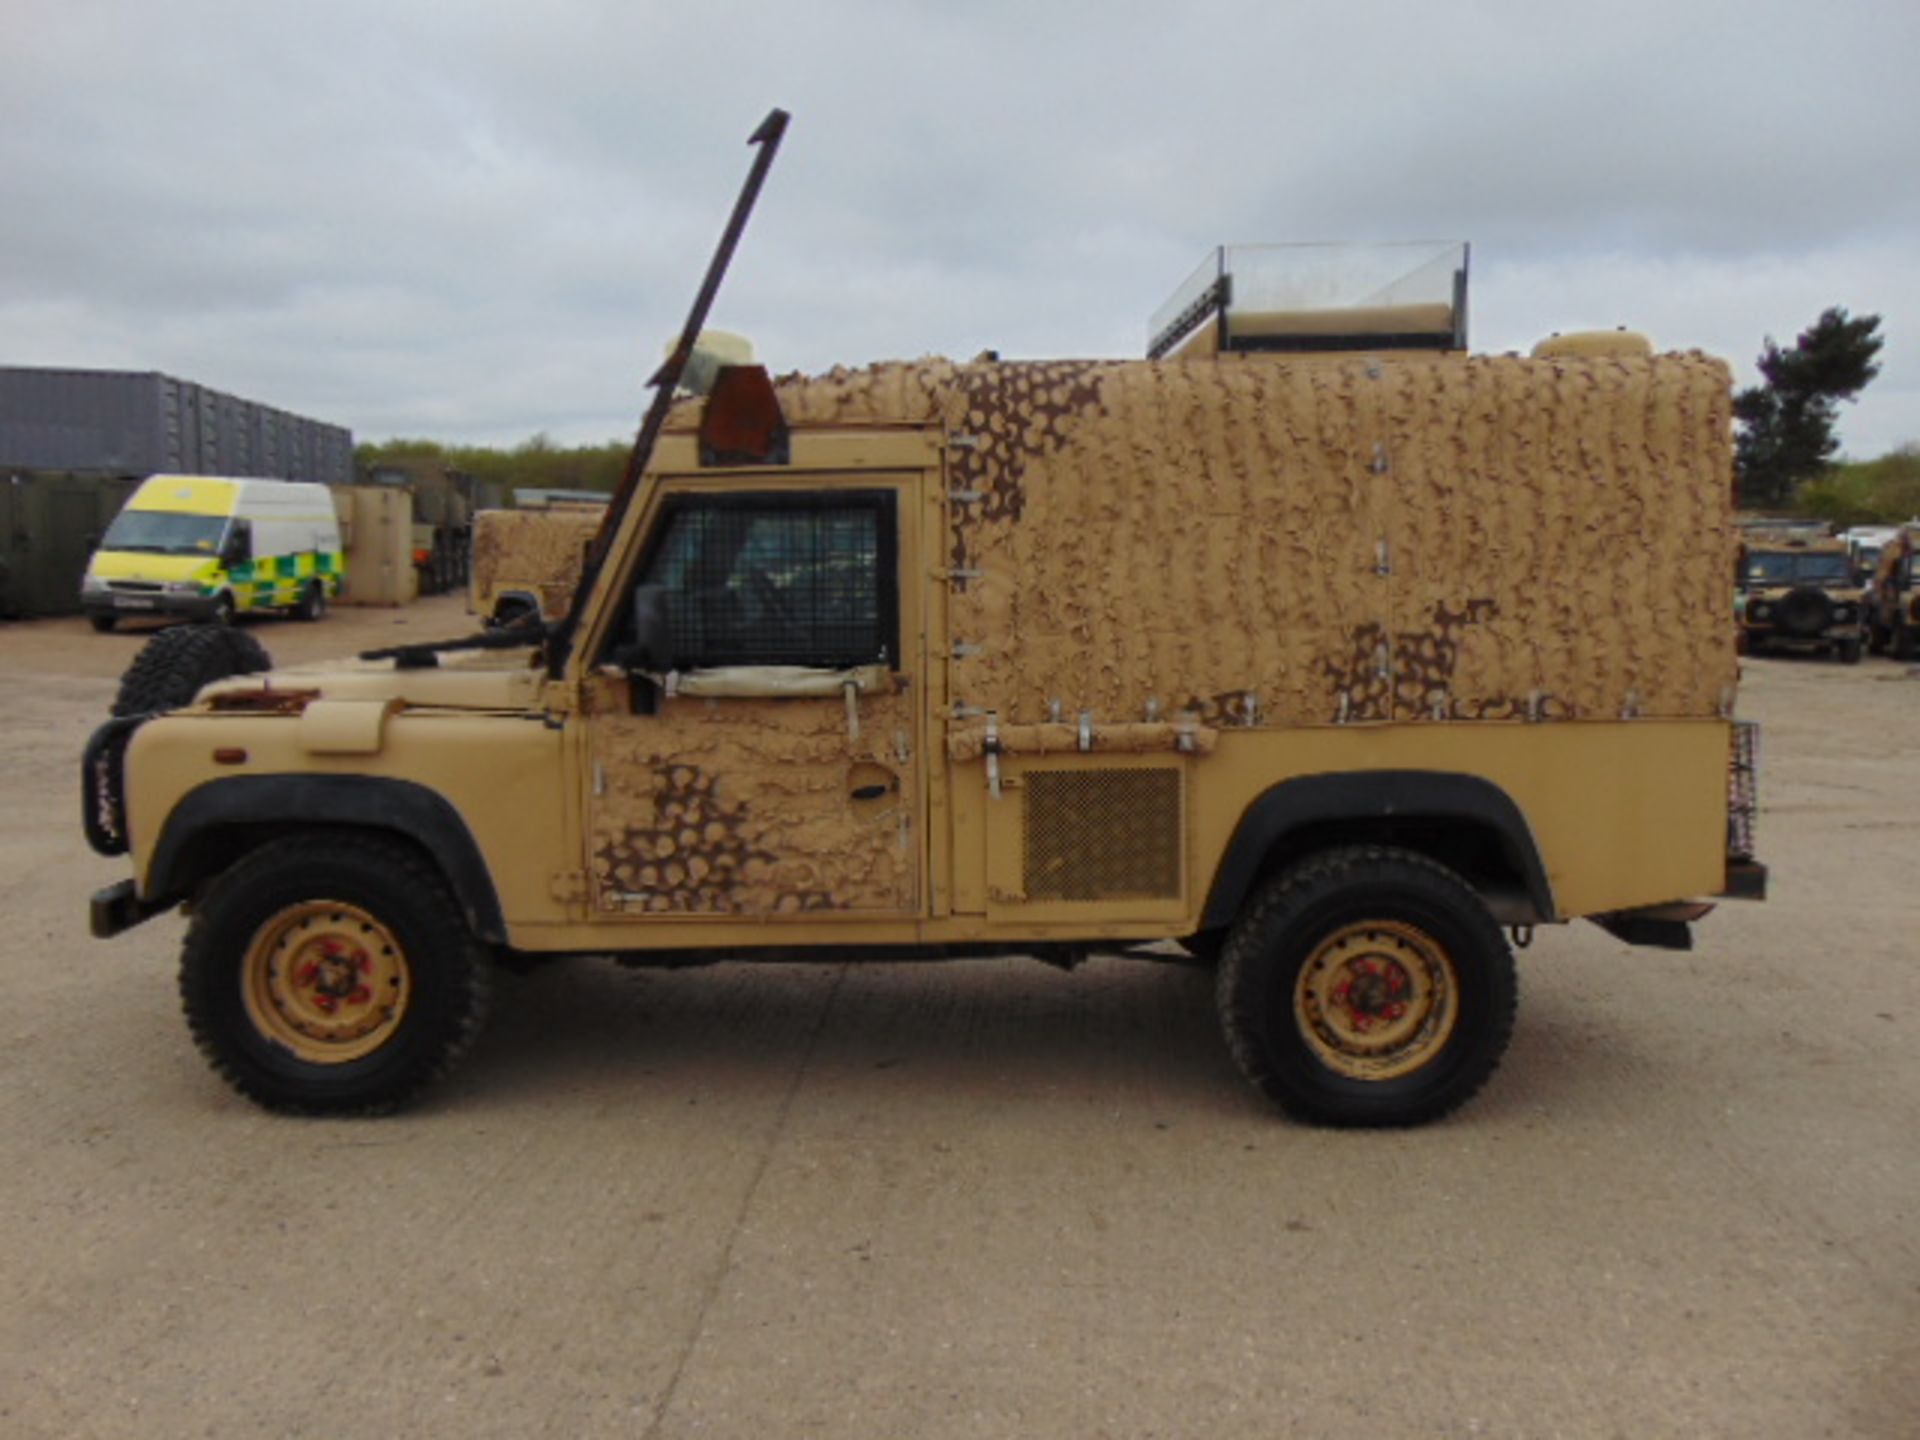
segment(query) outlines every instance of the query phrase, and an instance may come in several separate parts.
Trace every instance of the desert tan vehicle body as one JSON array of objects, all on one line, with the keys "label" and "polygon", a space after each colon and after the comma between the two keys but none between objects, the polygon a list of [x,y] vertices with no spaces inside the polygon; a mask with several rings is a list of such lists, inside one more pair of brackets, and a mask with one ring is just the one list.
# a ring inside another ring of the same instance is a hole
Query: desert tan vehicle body
[{"label": "desert tan vehicle body", "polygon": [[1753,652],[1776,649],[1825,651],[1849,663],[1859,661],[1866,637],[1866,605],[1847,545],[1838,539],[1749,539],[1742,552],[1739,620],[1744,647]]},{"label": "desert tan vehicle body", "polygon": [[[1337,1124],[1407,1124],[1446,1113],[1490,1075],[1512,1029],[1516,981],[1502,931],[1590,916],[1631,942],[1684,947],[1702,895],[1755,892],[1751,731],[1731,721],[1737,672],[1723,589],[1732,557],[1729,371],[1718,360],[1612,345],[1524,360],[1427,351],[1428,325],[1395,354],[1374,327],[1348,353],[1274,354],[1275,333],[1319,351],[1329,330],[1250,326],[1263,349],[1140,361],[886,364],[778,384],[753,366],[722,367],[707,398],[667,405],[744,214],[738,206],[564,619],[330,666],[192,683],[170,705],[162,652],[88,748],[86,826],[97,849],[131,855],[134,877],[94,897],[94,929],[106,936],[183,901],[192,910],[180,981],[190,1026],[217,1069],[263,1104],[310,1110],[384,1109],[417,1091],[463,1051],[482,1014],[491,957],[607,953],[662,963],[766,954],[893,958],[1024,952],[1059,961],[1166,940],[1213,961],[1227,1044],[1254,1085],[1296,1115]],[[774,112],[743,200],[749,203],[786,117]],[[187,636],[174,648],[217,660],[215,640]]]},{"label": "desert tan vehicle body", "polygon": [[1882,547],[1867,595],[1869,641],[1874,650],[1888,652],[1899,658],[1910,658],[1920,651],[1920,557],[1920,526],[1906,526]]},{"label": "desert tan vehicle body", "polygon": [[[1276,862],[1334,840],[1381,839],[1427,853],[1470,878],[1502,923],[1528,925],[1648,907],[1724,890],[1734,647],[1715,615],[1731,548],[1726,507],[1727,371],[1699,356],[1637,360],[1331,359],[884,366],[780,387],[792,452],[781,466],[702,467],[690,406],[660,444],[643,500],[628,512],[566,667],[549,676],[526,651],[447,658],[431,669],[380,662],[227,681],[134,734],[126,759],[125,821],[142,909],[192,897],[271,825],[373,825],[432,854],[480,937],[522,953],[1154,940],[1219,931]],[[612,654],[633,590],[673,517],[746,504],[775,517],[842,502],[883,531],[881,653],[861,667],[694,666],[644,715]]]},{"label": "desert tan vehicle body", "polygon": [[[1666,356],[1652,362],[1540,365],[1526,360],[1132,362],[879,368],[783,389],[795,455],[778,469],[701,470],[689,433],[662,442],[648,502],[632,512],[568,673],[549,680],[520,655],[404,671],[386,663],[222,682],[191,711],[141,728],[128,755],[130,840],[145,894],[163,826],[198,788],[236,778],[214,751],[245,748],[244,774],[391,776],[427,787],[458,813],[497,895],[503,941],[523,951],[769,944],[763,918],[799,912],[778,943],[1153,937],[1194,933],[1234,829],[1263,792],[1292,777],[1411,769],[1478,777],[1514,801],[1537,843],[1547,895],[1509,897],[1516,924],[1620,910],[1722,889],[1732,648],[1722,627],[1699,623],[1724,574],[1723,448],[1707,442],[1725,411],[1726,372],[1715,362]],[[889,496],[897,523],[898,659],[849,703],[840,685],[798,698],[748,677],[707,696],[692,678],[653,715],[630,714],[628,677],[598,665],[666,501],[707,495],[830,496],[839,491]],[[1052,895],[1029,842],[1031,777],[1051,772],[1118,778],[1142,770],[1172,777],[1176,799],[1151,836],[1175,861],[1121,894]],[[1556,402],[1575,389],[1616,409],[1558,434]],[[989,715],[1003,747],[997,800],[984,774]],[[865,765],[887,783],[880,801],[855,799],[850,777]],[[1664,409],[1699,429],[1627,433]],[[1488,447],[1472,456],[1474,400]]]}]

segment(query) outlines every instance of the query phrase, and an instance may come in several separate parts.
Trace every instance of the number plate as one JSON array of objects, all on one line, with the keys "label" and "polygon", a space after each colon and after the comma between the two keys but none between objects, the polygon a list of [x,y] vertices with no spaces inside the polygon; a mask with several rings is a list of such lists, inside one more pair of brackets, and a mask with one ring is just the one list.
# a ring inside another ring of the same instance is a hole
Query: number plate
[{"label": "number plate", "polygon": [[157,600],[151,598],[141,597],[115,596],[115,608],[134,609],[154,609],[157,605]]}]

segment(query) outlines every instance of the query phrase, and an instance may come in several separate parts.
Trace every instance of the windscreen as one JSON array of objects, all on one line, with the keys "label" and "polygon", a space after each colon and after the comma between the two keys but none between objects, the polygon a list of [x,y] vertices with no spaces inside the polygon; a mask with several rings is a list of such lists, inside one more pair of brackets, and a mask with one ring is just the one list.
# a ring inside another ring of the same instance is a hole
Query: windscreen
[{"label": "windscreen", "polygon": [[227,522],[226,517],[140,510],[123,510],[110,526],[101,545],[102,550],[175,554],[216,554]]},{"label": "windscreen", "polygon": [[1853,579],[1851,565],[1847,555],[1836,553],[1775,553],[1756,554],[1749,557],[1747,572],[1750,581],[1763,584],[1847,584]]}]

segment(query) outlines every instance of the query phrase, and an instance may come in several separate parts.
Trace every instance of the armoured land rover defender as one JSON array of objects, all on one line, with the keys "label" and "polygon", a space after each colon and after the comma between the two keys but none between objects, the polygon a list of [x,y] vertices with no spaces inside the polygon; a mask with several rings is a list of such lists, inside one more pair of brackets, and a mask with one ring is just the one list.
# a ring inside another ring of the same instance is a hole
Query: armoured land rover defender
[{"label": "armoured land rover defender", "polygon": [[1272,267],[1300,255],[1223,250],[1176,299],[1148,360],[887,364],[781,381],[735,365],[701,398],[669,398],[785,121],[777,111],[753,137],[761,151],[564,617],[330,666],[225,678],[168,711],[148,688],[94,738],[85,760],[89,835],[135,872],[94,899],[99,935],[185,903],[181,991],[193,1036],[234,1087],[272,1108],[367,1112],[406,1100],[463,1053],[482,1019],[492,960],[613,952],[638,963],[796,955],[836,961],[1022,953],[1065,964],[1096,952],[1184,950],[1213,966],[1227,1044],[1252,1084],[1296,1117],[1350,1125],[1418,1123],[1452,1110],[1487,1080],[1511,1035],[1517,978],[1505,934],[1587,916],[1629,942],[1685,948],[1706,896],[1764,890],[1752,845],[1752,732],[1731,720],[1737,671],[1722,589],[1731,563],[1729,373],[1716,359],[1614,346],[1540,359],[1471,357],[1461,349],[1464,247],[1365,288],[1346,316],[1286,298]]},{"label": "armoured land rover defender", "polygon": [[1866,605],[1847,545],[1838,539],[1753,539],[1745,546],[1740,569],[1741,587],[1737,605],[1743,647],[1752,654],[1770,649],[1830,653],[1848,664],[1860,661],[1865,639]]}]

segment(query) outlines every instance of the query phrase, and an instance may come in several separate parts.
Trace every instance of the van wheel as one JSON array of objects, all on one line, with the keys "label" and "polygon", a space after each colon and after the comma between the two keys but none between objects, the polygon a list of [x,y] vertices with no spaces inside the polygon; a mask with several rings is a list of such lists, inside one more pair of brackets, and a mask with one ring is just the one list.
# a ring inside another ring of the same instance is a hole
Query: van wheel
[{"label": "van wheel", "polygon": [[1226,1040],[1240,1070],[1259,1091],[1296,1119],[1333,1126],[1393,1126],[1423,1123],[1450,1112],[1477,1092],[1496,1068],[1509,1042],[1518,998],[1511,950],[1483,903],[1456,873],[1414,852],[1370,845],[1324,852],[1284,872],[1258,893],[1235,923],[1222,957],[1216,994]]},{"label": "van wheel", "polygon": [[208,1062],[235,1090],[269,1109],[311,1114],[380,1113],[397,1108],[452,1068],[477,1039],[487,1006],[491,970],[486,949],[468,931],[460,909],[435,867],[409,845],[377,838],[329,838],[287,835],[256,850],[215,881],[198,904],[182,953],[179,989],[190,1032]]},{"label": "van wheel", "polygon": [[207,625],[184,625],[161,630],[144,645],[122,677],[111,713],[116,717],[167,711],[187,705],[205,684],[235,676],[263,672],[271,668],[270,658],[256,638],[242,631]]},{"label": "van wheel", "polygon": [[325,616],[327,609],[327,599],[323,581],[315,580],[308,585],[295,609],[295,617],[304,622],[317,621]]},{"label": "van wheel", "polygon": [[236,605],[230,592],[222,592],[217,598],[214,604],[211,617],[211,623],[223,627],[232,627],[236,620]]}]

